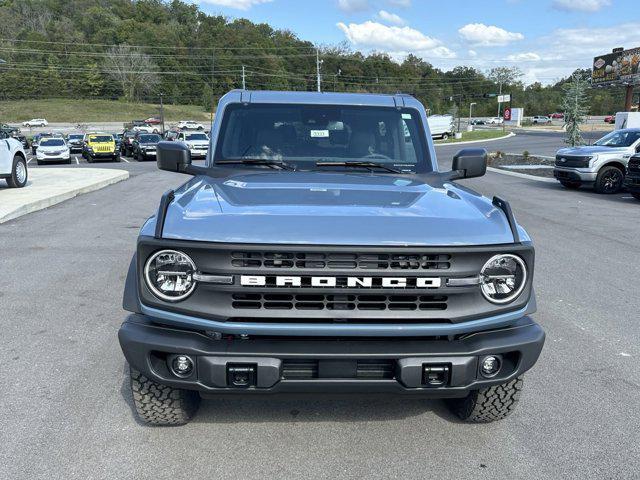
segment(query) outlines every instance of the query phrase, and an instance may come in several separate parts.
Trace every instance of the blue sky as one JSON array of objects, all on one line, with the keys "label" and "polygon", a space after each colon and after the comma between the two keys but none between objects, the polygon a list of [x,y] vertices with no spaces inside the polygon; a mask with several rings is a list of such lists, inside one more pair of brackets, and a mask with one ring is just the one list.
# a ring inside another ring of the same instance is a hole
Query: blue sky
[{"label": "blue sky", "polygon": [[482,70],[501,65],[518,66],[525,74],[523,79],[528,83],[535,81],[550,83],[570,73],[576,68],[590,68],[592,58],[619,46],[627,48],[640,47],[640,20],[636,20],[640,2],[636,0],[317,0],[192,0],[208,13],[225,15],[231,18],[241,17],[295,32],[301,38],[319,44],[335,44],[346,41],[354,50],[386,52],[399,61],[410,52],[445,70],[458,65],[470,65]]}]

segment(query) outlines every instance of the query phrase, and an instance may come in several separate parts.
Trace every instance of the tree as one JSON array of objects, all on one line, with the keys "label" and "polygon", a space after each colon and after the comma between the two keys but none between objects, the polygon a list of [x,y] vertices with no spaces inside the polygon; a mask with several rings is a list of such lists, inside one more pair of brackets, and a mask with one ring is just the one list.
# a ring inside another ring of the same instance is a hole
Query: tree
[{"label": "tree", "polygon": [[564,97],[562,103],[566,131],[565,142],[571,146],[582,145],[584,141],[581,133],[580,126],[584,121],[589,108],[587,101],[588,100],[587,93],[589,86],[589,82],[582,76],[578,74],[574,74],[568,82],[563,87]]},{"label": "tree", "polygon": [[141,94],[145,94],[151,92],[154,86],[159,83],[158,76],[156,72],[156,66],[149,56],[124,44],[109,49],[109,55],[106,59],[106,64],[109,74],[120,83],[123,93],[128,100],[138,100]]}]

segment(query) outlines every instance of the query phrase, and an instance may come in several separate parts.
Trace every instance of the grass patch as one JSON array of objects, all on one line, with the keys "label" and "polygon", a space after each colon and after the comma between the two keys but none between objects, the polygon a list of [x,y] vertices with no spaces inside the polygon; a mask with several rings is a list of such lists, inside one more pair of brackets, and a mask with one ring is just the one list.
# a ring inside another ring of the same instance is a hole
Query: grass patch
[{"label": "grass patch", "polygon": [[508,134],[508,132],[504,132],[500,127],[500,129],[490,130],[476,130],[469,132],[462,132],[462,139],[457,139],[450,137],[447,141],[438,140],[434,143],[440,144],[451,143],[455,143],[467,141],[480,140],[485,140],[497,138],[502,137]]},{"label": "grass patch", "polygon": [[[159,114],[159,104],[137,103],[110,100],[62,99],[34,99],[32,100],[6,101],[0,102],[0,122],[7,123],[13,123],[20,122],[34,118],[46,118],[48,122],[59,123],[117,122],[125,122],[135,119],[145,119]],[[206,112],[201,106],[193,105],[172,105],[164,105],[165,121],[177,121],[185,119],[200,121],[206,121],[210,119],[210,113]]]}]

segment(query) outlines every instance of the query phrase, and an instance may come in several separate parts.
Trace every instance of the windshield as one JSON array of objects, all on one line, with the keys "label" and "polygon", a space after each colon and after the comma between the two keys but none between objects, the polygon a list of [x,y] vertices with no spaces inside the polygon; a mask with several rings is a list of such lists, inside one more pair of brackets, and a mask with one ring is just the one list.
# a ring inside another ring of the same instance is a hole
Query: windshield
[{"label": "windshield", "polygon": [[139,142],[142,143],[158,143],[161,139],[160,135],[154,134],[150,134],[148,135],[140,135],[139,138]]},{"label": "windshield", "polygon": [[50,146],[64,146],[65,144],[64,140],[60,139],[43,139],[39,145],[45,147]]},{"label": "windshield", "polygon": [[422,172],[431,171],[431,164],[426,147],[422,124],[417,110],[385,107],[257,104],[249,105],[233,104],[226,109],[214,160],[255,159],[281,161],[294,165],[299,169],[314,169],[316,162],[375,162],[397,170],[409,172],[418,171]]},{"label": "windshield", "polygon": [[99,136],[90,136],[89,138],[89,142],[94,142],[98,143],[105,142],[111,142],[113,141],[113,137],[109,135],[101,135]]},{"label": "windshield", "polygon": [[594,145],[612,147],[629,147],[640,138],[640,130],[617,130],[619,131],[614,131],[606,135],[594,143]]},{"label": "windshield", "polygon": [[188,141],[203,140],[207,141],[208,139],[207,135],[203,133],[194,133],[192,134],[186,134],[184,139]]},{"label": "windshield", "polygon": [[69,136],[68,134],[68,139],[71,140],[82,139],[83,137],[83,135],[81,134],[70,134]]}]

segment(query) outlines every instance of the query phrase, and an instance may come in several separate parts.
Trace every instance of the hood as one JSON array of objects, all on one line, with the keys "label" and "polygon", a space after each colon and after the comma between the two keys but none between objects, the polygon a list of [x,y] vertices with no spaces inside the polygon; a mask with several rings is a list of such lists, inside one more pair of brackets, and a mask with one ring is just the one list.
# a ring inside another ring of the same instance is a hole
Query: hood
[{"label": "hood", "polygon": [[40,145],[38,148],[39,151],[43,151],[54,152],[64,151],[68,149],[68,145],[50,146]]},{"label": "hood", "polygon": [[595,154],[602,153],[616,154],[620,152],[626,152],[630,147],[615,147],[597,146],[593,146],[585,146],[565,148],[561,149],[557,151],[557,155],[578,156],[591,155]]},{"label": "hood", "polygon": [[[413,246],[476,245],[513,243],[513,238],[506,216],[486,198],[455,184],[438,182],[438,175],[429,176],[434,181],[391,175],[302,172],[243,172],[218,179],[205,176],[195,177],[175,192],[175,198],[167,210],[163,233],[166,238],[189,240],[234,243],[298,244],[378,246],[382,245]],[[150,232],[154,222],[148,222],[142,234]]]},{"label": "hood", "polygon": [[208,146],[209,144],[209,140],[184,140],[184,143],[194,145],[204,146]]}]

